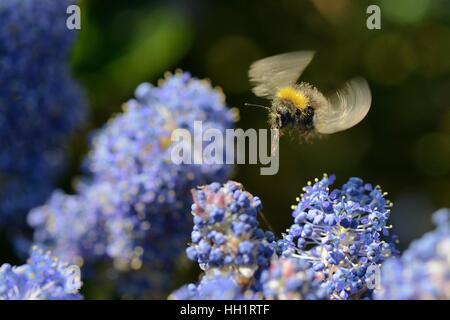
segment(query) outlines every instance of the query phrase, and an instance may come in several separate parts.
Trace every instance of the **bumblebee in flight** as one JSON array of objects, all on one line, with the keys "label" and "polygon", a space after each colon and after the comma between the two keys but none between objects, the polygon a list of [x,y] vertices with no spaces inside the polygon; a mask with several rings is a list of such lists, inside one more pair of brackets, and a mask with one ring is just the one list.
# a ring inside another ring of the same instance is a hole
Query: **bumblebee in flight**
[{"label": "bumblebee in flight", "polygon": [[311,61],[314,55],[314,51],[298,51],[273,56],[256,61],[249,67],[249,79],[254,86],[252,90],[256,96],[263,97],[271,100],[271,106],[267,108],[269,112],[269,125],[278,132],[288,129],[298,133],[302,137],[307,138],[319,134],[329,134],[345,130],[359,123],[369,111],[371,103],[371,91],[365,79],[355,78],[347,82],[344,87],[327,97],[312,85],[305,82],[296,83],[298,79]]}]

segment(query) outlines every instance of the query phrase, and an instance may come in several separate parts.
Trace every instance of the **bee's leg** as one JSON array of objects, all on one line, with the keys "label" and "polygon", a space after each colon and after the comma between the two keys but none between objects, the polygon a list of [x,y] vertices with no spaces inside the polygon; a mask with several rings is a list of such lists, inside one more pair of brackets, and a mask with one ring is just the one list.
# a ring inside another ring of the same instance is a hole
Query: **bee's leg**
[{"label": "bee's leg", "polygon": [[274,133],[273,140],[272,139],[271,154],[274,155],[276,153],[278,148],[280,135],[280,129],[276,128],[272,128],[272,129]]},{"label": "bee's leg", "polygon": [[279,128],[281,124],[281,118],[280,114],[276,113],[271,113],[269,116],[269,124],[272,129]]}]

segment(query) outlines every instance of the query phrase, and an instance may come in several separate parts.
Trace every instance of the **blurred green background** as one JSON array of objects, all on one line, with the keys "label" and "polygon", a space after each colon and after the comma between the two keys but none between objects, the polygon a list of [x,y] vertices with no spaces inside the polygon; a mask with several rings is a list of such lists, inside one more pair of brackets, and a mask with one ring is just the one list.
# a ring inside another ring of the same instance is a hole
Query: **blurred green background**
[{"label": "blurred green background", "polygon": [[[301,78],[326,92],[334,90],[353,76],[363,76],[369,81],[373,97],[372,108],[363,122],[347,131],[322,138],[311,143],[299,144],[296,139],[283,138],[280,147],[280,170],[276,176],[261,176],[258,165],[237,165],[233,179],[243,183],[248,191],[261,197],[264,205],[264,213],[279,235],[291,224],[291,206],[307,181],[326,173],[336,173],[338,185],[352,176],[358,176],[369,182],[380,185],[394,203],[391,222],[400,238],[401,249],[433,227],[429,218],[435,209],[450,206],[450,2],[434,0],[357,1],[343,0],[263,0],[255,1],[219,0],[212,1],[82,0],[82,28],[71,57],[73,71],[87,91],[91,105],[91,120],[70,145],[71,159],[70,167],[59,186],[71,192],[72,179],[81,173],[82,160],[88,149],[89,134],[121,110],[121,105],[132,97],[135,86],[144,81],[155,83],[165,72],[181,68],[200,78],[208,78],[225,92],[228,106],[240,108],[240,119],[237,128],[267,128],[267,114],[258,108],[243,107],[243,103],[268,103],[251,94],[247,73],[250,63],[265,56],[295,50],[316,50],[316,56]],[[366,26],[367,8],[371,3],[381,7],[381,30],[368,30]],[[191,264],[192,275],[180,278],[180,284],[196,274]],[[101,292],[91,292],[92,297],[103,297]]]}]

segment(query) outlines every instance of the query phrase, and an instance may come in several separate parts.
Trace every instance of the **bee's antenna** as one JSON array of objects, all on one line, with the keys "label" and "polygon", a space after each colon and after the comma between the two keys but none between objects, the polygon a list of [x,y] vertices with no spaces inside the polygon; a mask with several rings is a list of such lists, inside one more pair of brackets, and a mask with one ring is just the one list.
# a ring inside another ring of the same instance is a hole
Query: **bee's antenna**
[{"label": "bee's antenna", "polygon": [[262,108],[266,110],[270,111],[270,108],[269,107],[257,104],[248,103],[244,103],[245,106],[252,106]]}]

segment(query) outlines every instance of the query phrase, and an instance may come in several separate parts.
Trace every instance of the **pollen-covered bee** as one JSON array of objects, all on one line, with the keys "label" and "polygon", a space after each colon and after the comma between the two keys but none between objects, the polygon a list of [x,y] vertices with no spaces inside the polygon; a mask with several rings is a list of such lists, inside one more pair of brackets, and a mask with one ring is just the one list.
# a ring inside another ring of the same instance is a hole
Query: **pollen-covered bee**
[{"label": "pollen-covered bee", "polygon": [[307,138],[319,134],[329,134],[348,129],[361,121],[368,113],[371,103],[371,93],[367,82],[361,78],[355,78],[347,82],[343,88],[326,97],[312,85],[304,82],[296,83],[297,80],[311,61],[314,55],[314,51],[298,51],[273,56],[256,61],[249,67],[249,78],[254,86],[253,91],[255,95],[273,100],[269,109],[269,123],[271,128],[281,132],[285,129],[291,129],[296,132],[302,137]]}]

